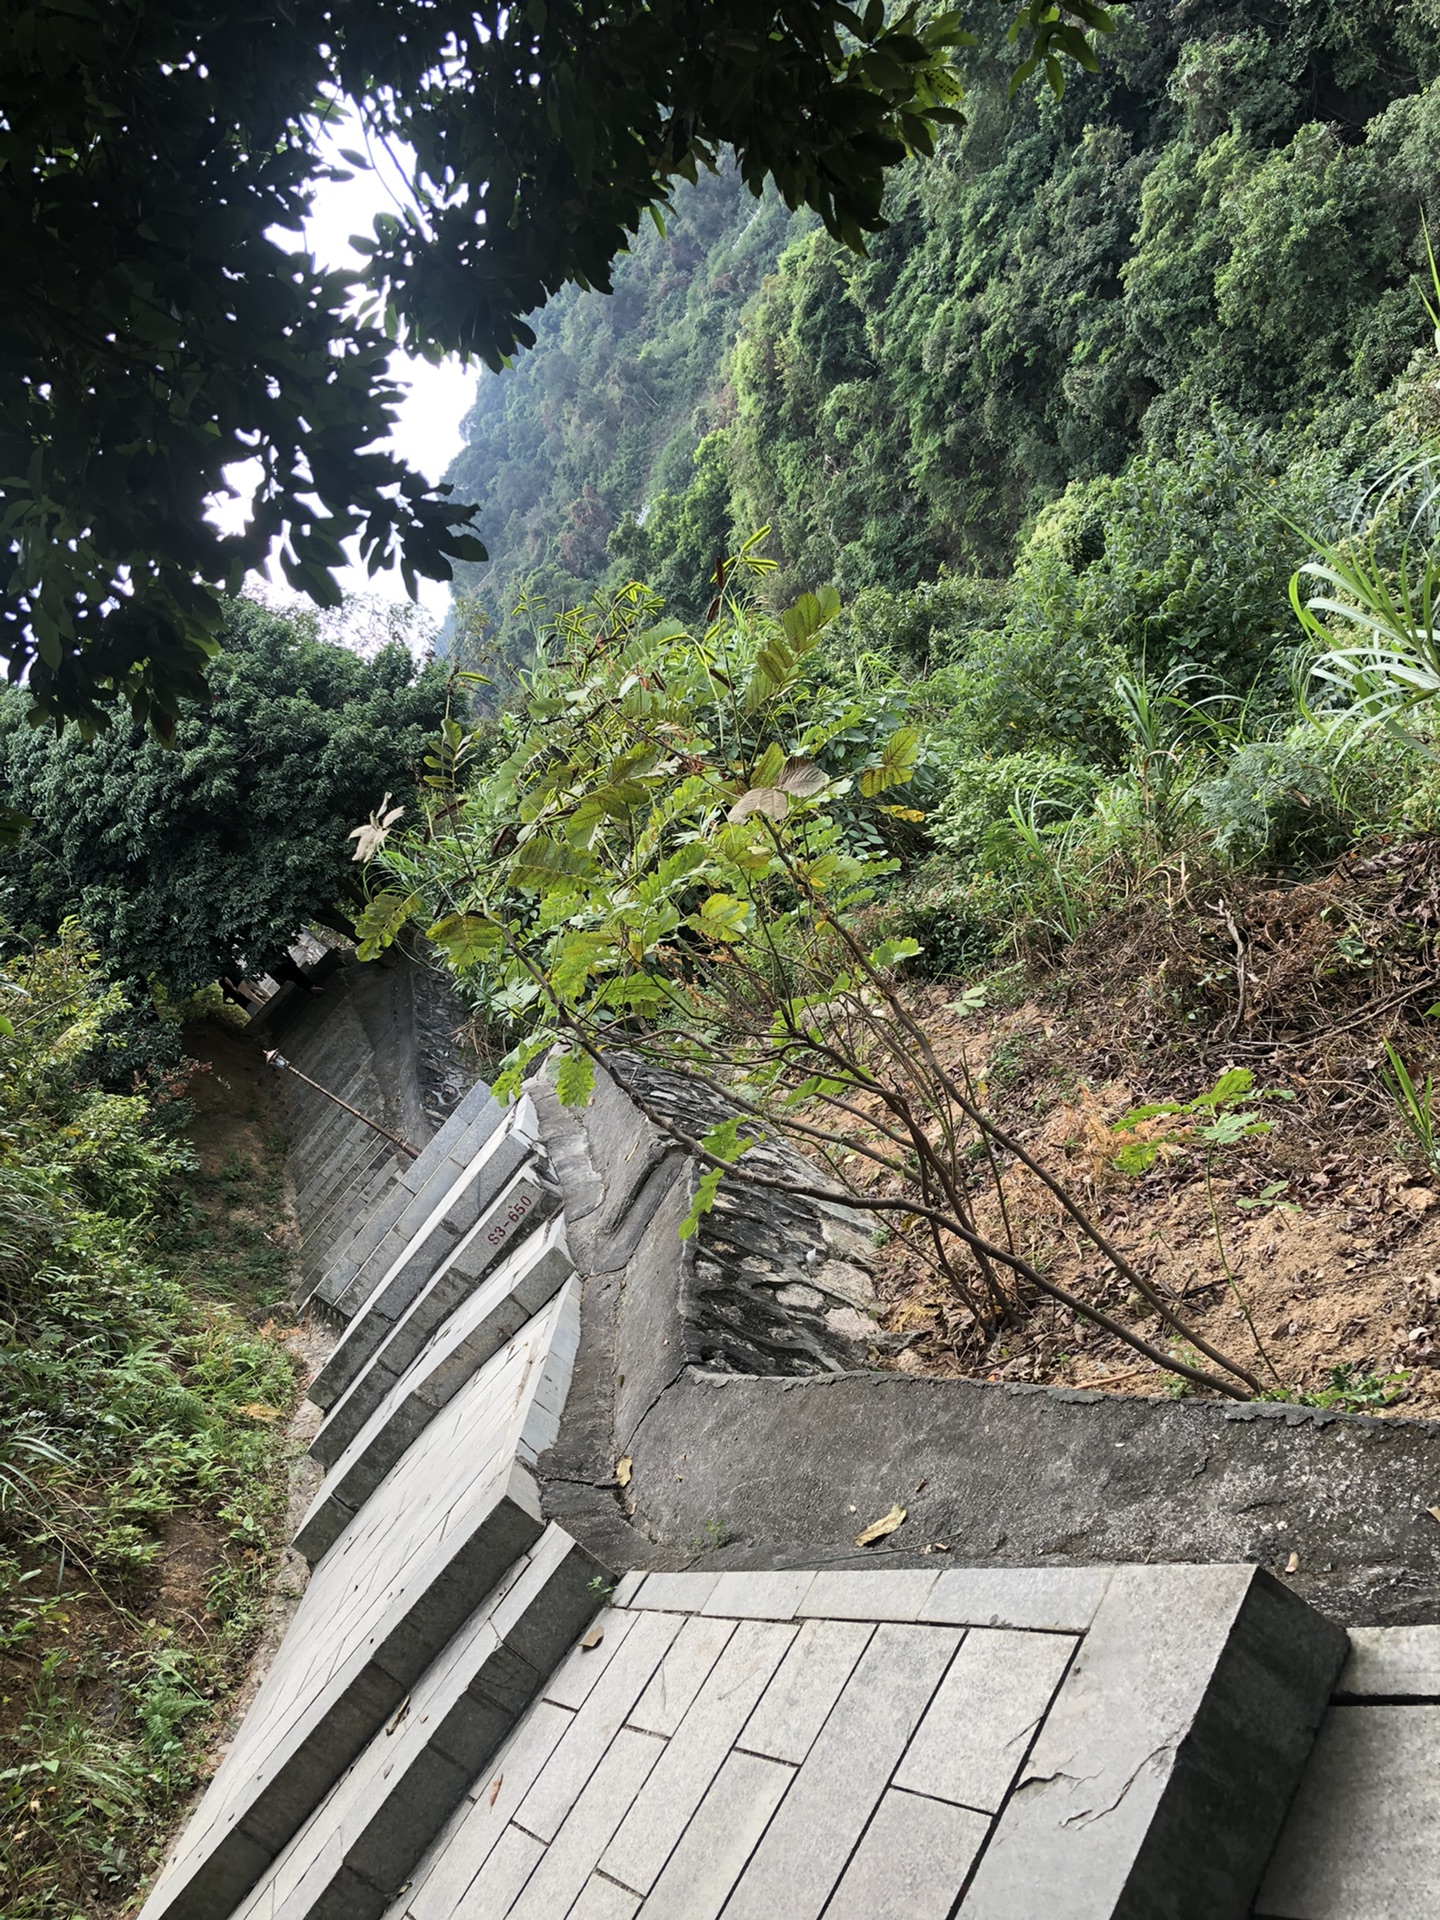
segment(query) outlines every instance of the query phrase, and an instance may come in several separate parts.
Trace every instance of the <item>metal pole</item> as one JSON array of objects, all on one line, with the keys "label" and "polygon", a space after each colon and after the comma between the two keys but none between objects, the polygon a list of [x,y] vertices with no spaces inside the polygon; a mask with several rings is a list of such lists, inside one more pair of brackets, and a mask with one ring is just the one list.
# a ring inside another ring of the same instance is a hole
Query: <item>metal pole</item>
[{"label": "metal pole", "polygon": [[401,1151],[415,1160],[419,1158],[421,1150],[366,1115],[292,1065],[277,1049],[265,1050],[263,1057],[266,1063],[277,1070],[288,1071],[321,1095],[387,1139]]}]

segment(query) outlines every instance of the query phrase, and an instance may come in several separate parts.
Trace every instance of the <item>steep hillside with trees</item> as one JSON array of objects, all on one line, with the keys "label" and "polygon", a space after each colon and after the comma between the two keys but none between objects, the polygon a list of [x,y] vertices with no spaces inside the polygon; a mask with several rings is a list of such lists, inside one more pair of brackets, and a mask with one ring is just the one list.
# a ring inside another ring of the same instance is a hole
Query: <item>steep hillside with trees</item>
[{"label": "steep hillside with trees", "polygon": [[[550,597],[633,574],[696,609],[717,552],[766,524],[781,595],[833,580],[845,591],[904,589],[949,570],[1004,576],[1015,539],[1071,483],[1116,474],[1138,453],[1164,459],[1198,435],[1240,441],[1243,464],[1339,450],[1347,469],[1365,465],[1417,342],[1414,273],[1424,270],[1421,214],[1440,180],[1440,61],[1427,13],[1417,6],[1142,4],[1126,10],[1100,47],[1100,73],[1080,76],[1057,99],[1042,85],[1007,100],[1004,39],[983,7],[970,8],[968,125],[942,136],[934,160],[913,160],[894,176],[866,259],[818,227],[770,230],[787,243],[734,340],[704,367],[702,345],[735,336],[736,290],[718,257],[646,239],[619,277],[610,304],[571,292],[542,323],[539,345],[513,372],[485,380],[453,477],[486,495],[493,564],[464,570],[493,620],[531,583]],[[708,182],[676,194],[677,232],[712,232],[726,189]],[[1080,558],[1099,549],[1099,517],[1079,515],[1071,546]],[[685,366],[682,381],[657,384],[654,370]],[[511,414],[531,422],[523,456]]]},{"label": "steep hillside with trees", "polygon": [[757,203],[732,166],[678,189],[662,229],[647,222],[615,269],[612,296],[567,289],[535,318],[536,346],[503,374],[483,377],[465,427],[467,443],[448,474],[458,492],[480,504],[476,525],[493,558],[479,573],[485,607],[504,612],[525,592],[561,605],[583,595],[609,564],[608,542],[623,520],[656,494],[683,494],[692,482],[695,441],[714,423],[719,405],[718,376],[744,310],[804,217],[790,215],[772,191]]},{"label": "steep hillside with trees", "polygon": [[[526,499],[522,536],[468,580],[519,683],[498,723],[449,724],[446,789],[375,850],[365,952],[416,919],[445,955],[502,1077],[558,1048],[560,1098],[582,1101],[598,1060],[648,1060],[692,1076],[704,1210],[722,1181],[772,1180],[759,1139],[789,1136],[875,1213],[884,1308],[874,1359],[923,1373],[1277,1397],[1352,1408],[1431,1403],[1440,1385],[1439,1215],[1440,667],[1432,611],[1440,595],[1440,276],[1426,248],[1440,209],[1440,64],[1426,10],[1358,1],[1223,5],[1130,7],[1100,47],[1100,73],[1007,99],[1005,48],[977,5],[965,124],[890,178],[886,226],[861,257],[814,224],[775,234],[776,263],[737,317],[708,257],[639,314],[570,294],[530,359],[482,386],[462,471]],[[558,384],[535,471],[514,462],[505,382],[516,406]],[[647,364],[686,366],[654,414],[610,406]],[[627,265],[636,295],[684,266],[656,240]],[[734,331],[707,374],[676,345]],[[724,186],[707,182],[675,212],[692,223]]]}]

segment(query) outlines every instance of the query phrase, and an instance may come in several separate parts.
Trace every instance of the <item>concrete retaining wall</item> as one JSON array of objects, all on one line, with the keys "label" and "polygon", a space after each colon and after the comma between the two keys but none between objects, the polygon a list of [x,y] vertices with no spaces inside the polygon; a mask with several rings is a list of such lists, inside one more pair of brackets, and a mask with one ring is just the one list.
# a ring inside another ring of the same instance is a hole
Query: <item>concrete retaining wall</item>
[{"label": "concrete retaining wall", "polygon": [[[1440,1424],[1272,1405],[1155,1399],[964,1381],[930,1381],[869,1368],[834,1372],[816,1331],[842,1302],[852,1274],[863,1279],[864,1244],[851,1216],[803,1214],[734,1178],[725,1205],[682,1252],[674,1234],[693,1193],[694,1169],[610,1087],[581,1116],[565,1111],[540,1087],[533,1088],[544,1144],[564,1178],[572,1244],[584,1281],[583,1331],[574,1389],[555,1451],[541,1464],[547,1511],[615,1564],[673,1566],[887,1563],[1054,1564],[1242,1560],[1268,1567],[1337,1619],[1364,1624],[1440,1619]],[[710,1263],[734,1298],[730,1319],[769,1327],[765,1343],[716,1336],[728,1313],[699,1276]],[[852,1536],[898,1502],[908,1517],[881,1546],[856,1554]],[[786,1306],[795,1275],[817,1275],[836,1291],[816,1307]],[[816,1340],[808,1349],[785,1334],[788,1321]],[[629,1460],[628,1486],[616,1487],[616,1461]]]}]

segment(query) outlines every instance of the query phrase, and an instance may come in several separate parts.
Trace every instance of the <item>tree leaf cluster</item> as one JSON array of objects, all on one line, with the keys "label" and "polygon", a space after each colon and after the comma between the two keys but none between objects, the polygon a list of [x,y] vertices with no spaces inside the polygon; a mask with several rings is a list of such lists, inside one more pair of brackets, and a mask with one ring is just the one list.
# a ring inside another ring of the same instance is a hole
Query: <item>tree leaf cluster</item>
[{"label": "tree leaf cluster", "polygon": [[[344,543],[354,539],[372,572],[397,560],[408,586],[485,557],[466,508],[384,451],[397,389],[386,368],[393,346],[477,356],[495,369],[536,337],[525,318],[567,283],[609,291],[611,263],[671,189],[729,151],[753,193],[773,179],[787,206],[812,208],[839,242],[858,247],[881,226],[885,172],[959,116],[952,54],[966,36],[956,14],[850,8],[840,0],[665,0],[463,5],[456,0],[217,5],[211,0],[18,0],[0,16],[0,223],[8,291],[0,316],[0,651],[46,717],[102,727],[112,691],[167,736],[183,699],[200,697],[223,603],[275,544],[290,586],[334,605]],[[367,260],[363,275],[326,271],[284,239],[302,229],[319,177],[346,177],[324,140],[352,104],[369,156],[382,148],[407,181],[357,245]],[[1072,55],[1108,18],[1089,0],[1024,9],[1028,42]],[[209,500],[237,487],[248,495],[245,531],[223,534],[206,515]]]},{"label": "tree leaf cluster", "polygon": [[566,1100],[587,1098],[592,1074],[577,1038],[612,1031],[619,1042],[634,1023],[666,1029],[677,1047],[703,1059],[725,1021],[730,981],[741,965],[762,966],[777,992],[802,975],[813,947],[826,945],[825,915],[855,909],[894,866],[875,796],[909,780],[920,762],[919,737],[886,699],[859,703],[825,687],[818,656],[841,603],[829,587],[774,615],[753,594],[768,569],[752,547],[730,563],[712,620],[696,632],[665,614],[659,598],[637,585],[562,616],[550,636],[551,658],[526,679],[518,706],[500,722],[508,753],[494,769],[435,792],[429,824],[392,834],[371,865],[384,874],[358,924],[362,958],[383,950],[407,924],[422,924],[448,964],[489,1011],[510,1020],[519,1044],[500,1085],[509,1086],[539,1052],[557,1044],[566,1056],[559,1087]]},{"label": "tree leaf cluster", "polygon": [[369,662],[311,635],[306,624],[243,600],[229,604],[207,702],[182,702],[169,749],[122,711],[108,731],[87,742],[71,729],[59,736],[29,725],[30,697],[23,689],[0,695],[0,764],[6,791],[33,820],[14,847],[0,852],[0,879],[12,923],[50,936],[66,918],[79,917],[97,942],[112,979],[127,982],[143,997],[152,982],[179,997],[241,966],[256,974],[276,960],[305,921],[328,913],[356,889],[346,830],[389,793],[407,795],[415,786],[425,745],[443,716],[446,684],[439,666],[419,671],[403,646],[386,647]]}]

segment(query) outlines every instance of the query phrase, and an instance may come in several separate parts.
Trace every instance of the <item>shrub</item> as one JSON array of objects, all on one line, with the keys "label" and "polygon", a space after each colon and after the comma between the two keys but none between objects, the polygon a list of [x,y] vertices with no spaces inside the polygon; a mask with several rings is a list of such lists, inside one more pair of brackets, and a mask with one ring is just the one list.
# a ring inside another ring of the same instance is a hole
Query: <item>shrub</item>
[{"label": "shrub", "polygon": [[1278,869],[1303,869],[1325,863],[1358,837],[1393,818],[1404,802],[1408,771],[1402,753],[1391,741],[1374,739],[1358,744],[1339,734],[1327,736],[1310,727],[1298,727],[1280,739],[1244,743],[1193,789],[1202,824],[1212,833],[1215,852],[1233,864]]},{"label": "shrub", "polygon": [[995,830],[1006,822],[1018,793],[1028,809],[1031,802],[1038,821],[1042,824],[1084,813],[1093,802],[1103,777],[1097,769],[1078,760],[1042,751],[1028,750],[986,759],[966,759],[953,766],[949,790],[930,824],[934,839],[958,859],[962,872],[978,867]]}]

